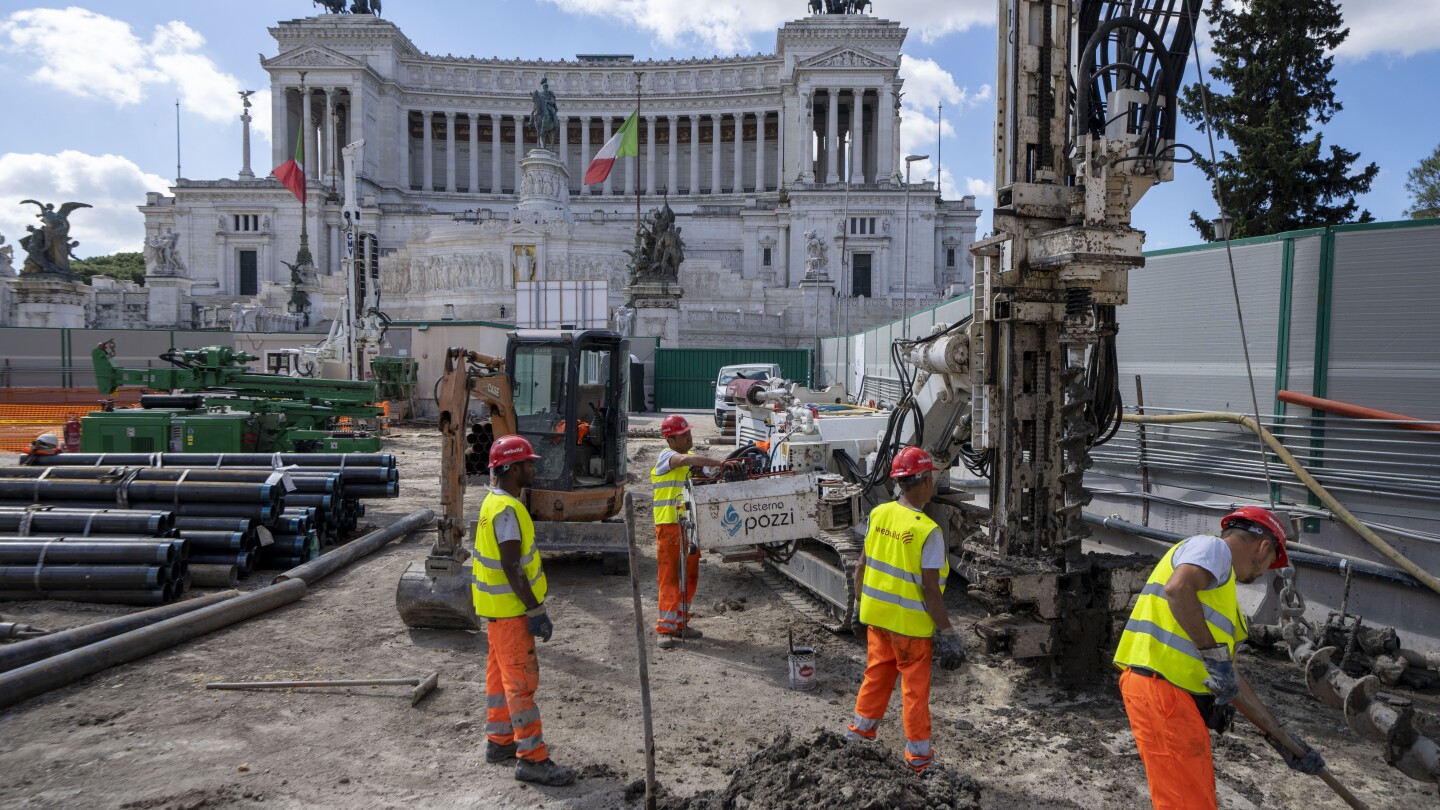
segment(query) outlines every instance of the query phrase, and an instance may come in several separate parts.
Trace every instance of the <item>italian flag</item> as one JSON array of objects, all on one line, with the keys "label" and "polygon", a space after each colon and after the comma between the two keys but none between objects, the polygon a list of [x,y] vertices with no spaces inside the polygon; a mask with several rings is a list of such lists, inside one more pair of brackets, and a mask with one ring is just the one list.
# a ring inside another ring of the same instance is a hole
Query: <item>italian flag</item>
[{"label": "italian flag", "polygon": [[306,187],[304,165],[303,129],[297,139],[295,156],[273,170],[272,174],[300,201],[304,204],[306,197]]},{"label": "italian flag", "polygon": [[583,182],[586,186],[603,183],[608,177],[614,164],[619,157],[638,156],[637,112],[630,116],[621,127],[603,146],[586,171]]}]

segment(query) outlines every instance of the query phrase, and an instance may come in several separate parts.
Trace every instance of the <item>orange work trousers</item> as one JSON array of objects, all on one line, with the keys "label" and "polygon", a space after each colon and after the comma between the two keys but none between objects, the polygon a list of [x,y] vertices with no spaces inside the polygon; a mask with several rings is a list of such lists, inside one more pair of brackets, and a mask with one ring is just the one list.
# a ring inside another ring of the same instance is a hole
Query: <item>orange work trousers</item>
[{"label": "orange work trousers", "polygon": [[933,639],[906,636],[871,625],[868,630],[867,665],[855,705],[854,723],[848,728],[850,737],[873,740],[890,701],[897,676],[901,679],[903,724],[906,738],[906,763],[916,771],[922,771],[932,763],[931,721],[928,703],[931,681]]},{"label": "orange work trousers", "polygon": [[538,686],[539,671],[534,638],[529,632],[527,617],[495,619],[487,622],[488,651],[486,665],[487,722],[486,733],[488,740],[499,745],[516,744],[516,754],[521,759],[538,762],[548,759],[548,751],[543,739],[540,715],[533,696]]},{"label": "orange work trousers", "polygon": [[1153,807],[1157,810],[1213,810],[1218,806],[1210,734],[1191,694],[1161,678],[1138,674],[1127,669],[1120,675],[1119,686],[1139,752],[1145,765]]},{"label": "orange work trousers", "polygon": [[679,633],[690,621],[689,606],[692,604],[698,581],[699,552],[685,555],[685,591],[682,605],[680,581],[680,562],[684,535],[679,524],[656,524],[658,575],[658,617],[656,629],[658,634],[671,635]]}]

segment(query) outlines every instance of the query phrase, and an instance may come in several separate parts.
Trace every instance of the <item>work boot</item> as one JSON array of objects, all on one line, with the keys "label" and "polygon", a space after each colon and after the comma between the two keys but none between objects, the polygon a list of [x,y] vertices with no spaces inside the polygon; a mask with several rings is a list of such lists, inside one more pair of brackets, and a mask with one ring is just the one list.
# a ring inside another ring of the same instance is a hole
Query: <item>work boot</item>
[{"label": "work boot", "polygon": [[522,759],[517,762],[515,773],[516,780],[549,786],[562,786],[571,784],[575,778],[575,773],[572,768],[560,765],[548,758],[539,762],[533,762]]},{"label": "work boot", "polygon": [[677,640],[673,634],[659,634],[657,642],[657,646],[659,649],[666,650],[672,649],[677,644]]},{"label": "work boot", "polygon": [[487,741],[486,758],[487,763],[498,764],[517,758],[517,746],[513,743],[505,745],[499,744],[492,741]]}]

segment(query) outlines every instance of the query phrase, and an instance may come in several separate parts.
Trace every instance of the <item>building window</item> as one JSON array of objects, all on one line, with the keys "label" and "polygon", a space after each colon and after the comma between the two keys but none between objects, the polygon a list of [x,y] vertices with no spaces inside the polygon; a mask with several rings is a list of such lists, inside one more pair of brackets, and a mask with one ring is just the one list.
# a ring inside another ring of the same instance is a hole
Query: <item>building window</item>
[{"label": "building window", "polygon": [[762,261],[762,265],[766,267],[772,266],[772,249],[768,247],[763,248]]},{"label": "building window", "polygon": [[239,271],[238,295],[258,295],[258,253],[254,250],[239,250],[238,255],[238,265]]},{"label": "building window", "polygon": [[862,296],[871,297],[871,279],[872,253],[854,253],[851,257],[852,276],[850,294],[854,296]]},{"label": "building window", "polygon": [[954,268],[956,265],[956,251],[953,247],[946,250],[946,268]]},{"label": "building window", "polygon": [[258,232],[260,229],[260,219],[259,215],[251,214],[237,214],[232,216],[233,226],[233,231],[238,232]]},{"label": "building window", "polygon": [[876,217],[851,217],[849,223],[850,235],[874,235],[876,231]]}]

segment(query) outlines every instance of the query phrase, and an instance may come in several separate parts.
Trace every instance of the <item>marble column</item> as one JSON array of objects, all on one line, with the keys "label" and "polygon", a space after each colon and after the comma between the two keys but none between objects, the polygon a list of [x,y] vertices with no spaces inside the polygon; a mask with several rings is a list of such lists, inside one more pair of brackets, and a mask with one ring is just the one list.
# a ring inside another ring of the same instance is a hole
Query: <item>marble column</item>
[{"label": "marble column", "polygon": [[399,147],[398,151],[400,156],[399,167],[398,184],[402,190],[408,192],[411,187],[411,166],[412,148],[410,124],[410,110],[403,108],[399,108],[398,115],[400,127]]},{"label": "marble column", "polygon": [[471,194],[478,193],[479,187],[478,131],[479,120],[477,115],[472,112],[467,114],[468,130],[468,179],[467,192]]},{"label": "marble column", "polygon": [[757,128],[755,146],[756,144],[755,173],[755,192],[760,193],[766,191],[766,163],[765,150],[766,146],[765,133],[766,122],[768,115],[768,111],[762,109],[756,113]]},{"label": "marble column", "polygon": [[864,102],[865,90],[857,88],[852,91],[854,100],[852,106],[851,116],[852,144],[851,158],[853,165],[850,173],[852,182],[864,184],[866,180],[865,172],[864,109]]},{"label": "marble column", "polygon": [[456,193],[456,142],[455,131],[456,113],[452,111],[443,112],[446,128],[446,155],[445,192]]},{"label": "marble column", "polygon": [[893,124],[895,101],[893,87],[889,82],[884,82],[880,89],[876,112],[877,158],[874,173],[876,182],[887,182],[893,178],[895,170],[893,159],[893,143],[896,135]]},{"label": "marble column", "polygon": [[826,163],[825,183],[837,183],[840,179],[838,168],[838,121],[839,93],[836,89],[832,88],[826,90],[827,96]]},{"label": "marble column", "polygon": [[732,193],[739,194],[744,193],[743,157],[743,133],[746,113],[734,113],[733,168]]},{"label": "marble column", "polygon": [[525,155],[524,115],[515,115],[515,133],[514,140],[515,158],[513,166],[514,174],[514,183],[513,187],[516,194],[520,191],[522,183],[522,173],[521,162]]},{"label": "marble column", "polygon": [[490,116],[492,129],[491,150],[491,194],[499,194],[503,192],[502,173],[502,119],[500,115],[492,113]]},{"label": "marble column", "polygon": [[323,154],[324,172],[332,189],[336,187],[339,180],[336,162],[337,152],[336,142],[338,135],[335,128],[335,97],[338,92],[336,88],[324,88],[323,92],[325,100],[325,111],[322,129],[324,136]]},{"label": "marble column", "polygon": [[688,194],[697,194],[701,192],[700,173],[700,120],[698,115],[693,114],[689,116],[690,134]]},{"label": "marble column", "polygon": [[[602,144],[608,142],[613,134],[613,121],[610,115],[606,115],[603,119],[603,135]],[[602,192],[605,196],[609,196],[613,195],[613,181],[614,173],[612,165],[612,170],[605,180],[602,187]]]},{"label": "marble column", "polygon": [[421,110],[423,133],[423,164],[422,191],[434,191],[434,175],[433,124],[433,112],[429,110]]},{"label": "marble column", "polygon": [[647,144],[646,153],[646,164],[645,193],[652,196],[656,193],[655,178],[656,129],[654,116],[646,116],[646,127]]},{"label": "marble column", "polygon": [[561,114],[558,118],[558,130],[556,136],[558,144],[557,156],[561,163],[566,166],[567,173],[571,172],[568,160],[568,127],[569,117]]},{"label": "marble column", "polygon": [[678,118],[673,114],[667,115],[668,125],[667,175],[666,190],[668,194],[679,194],[678,171],[678,151],[679,147],[678,134]]},{"label": "marble column", "polygon": [[589,116],[581,116],[581,154],[582,162],[578,173],[580,193],[585,194],[590,193],[589,187],[584,185],[584,174],[593,158],[590,142],[590,134],[591,120]]},{"label": "marble column", "polygon": [[776,183],[777,189],[785,187],[785,178],[784,152],[786,143],[785,136],[785,112],[783,107],[777,111],[777,150],[776,173]]},{"label": "marble column", "polygon": [[718,113],[711,116],[712,122],[711,178],[710,193],[718,194],[722,192],[721,171],[721,144],[722,140],[721,125],[721,117]]},{"label": "marble column", "polygon": [[304,135],[304,155],[306,180],[312,179],[316,176],[317,164],[315,157],[315,132],[311,97],[312,93],[309,88],[305,88],[301,95],[302,105],[301,128]]}]

